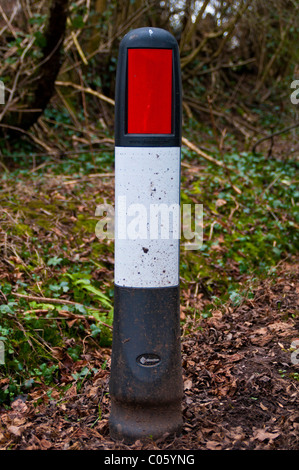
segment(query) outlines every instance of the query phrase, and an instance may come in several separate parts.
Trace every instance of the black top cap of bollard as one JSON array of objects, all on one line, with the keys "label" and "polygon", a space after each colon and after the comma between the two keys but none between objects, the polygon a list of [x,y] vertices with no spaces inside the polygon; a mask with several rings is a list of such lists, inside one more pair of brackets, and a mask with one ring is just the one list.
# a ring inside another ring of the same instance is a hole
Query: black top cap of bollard
[{"label": "black top cap of bollard", "polygon": [[146,27],[133,30],[124,37],[120,44],[116,80],[115,129],[115,146],[132,147],[179,147],[181,143],[181,103],[182,99],[181,86],[180,60],[177,40],[168,32],[159,28]]}]

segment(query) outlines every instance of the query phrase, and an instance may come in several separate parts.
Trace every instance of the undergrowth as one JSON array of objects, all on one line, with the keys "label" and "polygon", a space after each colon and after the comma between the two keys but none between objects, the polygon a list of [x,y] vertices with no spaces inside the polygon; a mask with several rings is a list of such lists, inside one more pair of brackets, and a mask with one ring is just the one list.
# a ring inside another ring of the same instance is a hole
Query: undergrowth
[{"label": "undergrowth", "polygon": [[[111,329],[113,317],[113,241],[99,241],[94,234],[98,219],[95,215],[97,204],[114,201],[113,149],[106,146],[93,153],[87,151],[59,158],[40,157],[33,168],[31,158],[19,157],[22,152],[31,153],[28,142],[14,148],[15,155],[3,170],[0,182],[1,259],[0,264],[0,339],[5,349],[5,363],[0,366],[0,402],[8,404],[15,396],[29,393],[35,387],[58,387],[60,378],[61,353],[78,362],[87,349],[111,347]],[[269,158],[265,155],[238,151],[231,138],[231,148],[222,153],[211,147],[214,157],[224,162],[223,168],[199,158],[186,147],[182,148],[181,202],[203,204],[204,239],[201,248],[195,251],[181,250],[181,266],[182,324],[188,319],[209,316],[214,308],[227,302],[236,305],[253,296],[256,280],[271,276],[275,279],[275,271],[282,261],[296,253],[297,246],[298,213],[295,206],[299,195],[296,184],[296,162],[289,159]],[[184,132],[191,141],[195,132],[202,132],[198,125],[188,122]],[[87,375],[91,376],[97,372],[84,368],[74,379],[79,384]]]}]

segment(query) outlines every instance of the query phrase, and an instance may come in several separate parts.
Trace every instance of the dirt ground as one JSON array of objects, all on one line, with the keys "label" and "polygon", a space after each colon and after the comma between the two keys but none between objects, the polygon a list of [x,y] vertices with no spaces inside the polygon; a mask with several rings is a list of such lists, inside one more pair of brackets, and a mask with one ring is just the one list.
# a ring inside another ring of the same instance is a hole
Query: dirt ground
[{"label": "dirt ground", "polygon": [[[65,352],[59,350],[60,360],[61,383],[67,383],[76,366],[80,371],[84,364],[101,369],[92,380],[84,379],[78,392],[77,384],[71,386],[62,400],[59,394],[48,397],[46,388],[33,391],[30,395],[18,397],[12,404],[11,409],[0,409],[0,448],[19,450],[147,450],[299,450],[299,414],[298,403],[299,345],[298,318],[299,304],[298,265],[284,264],[275,280],[267,279],[256,288],[254,297],[234,308],[230,305],[214,312],[212,317],[198,321],[187,321],[182,337],[182,350],[184,385],[183,416],[184,420],[182,435],[178,437],[165,436],[157,441],[137,442],[132,447],[110,440],[108,422],[110,407],[110,401],[108,392],[110,348],[86,353],[83,360],[75,364]],[[100,367],[106,357],[107,367],[104,371]]]}]

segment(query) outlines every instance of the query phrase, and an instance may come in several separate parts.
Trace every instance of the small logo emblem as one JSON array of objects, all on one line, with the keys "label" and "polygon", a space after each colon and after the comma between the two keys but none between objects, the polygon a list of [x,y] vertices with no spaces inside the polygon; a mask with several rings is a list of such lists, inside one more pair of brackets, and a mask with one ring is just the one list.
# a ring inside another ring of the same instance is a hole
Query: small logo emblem
[{"label": "small logo emblem", "polygon": [[143,354],[137,357],[137,363],[142,366],[145,367],[151,367],[155,366],[159,364],[161,360],[159,356],[151,353],[152,354]]}]

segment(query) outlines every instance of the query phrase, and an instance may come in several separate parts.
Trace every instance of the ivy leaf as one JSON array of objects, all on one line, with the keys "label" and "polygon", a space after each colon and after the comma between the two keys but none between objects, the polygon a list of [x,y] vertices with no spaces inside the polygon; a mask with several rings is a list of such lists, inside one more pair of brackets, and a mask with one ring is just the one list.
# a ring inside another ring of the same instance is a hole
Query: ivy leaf
[{"label": "ivy leaf", "polygon": [[35,38],[35,42],[38,47],[42,49],[47,45],[47,41],[45,36],[39,31],[36,31],[34,34]]},{"label": "ivy leaf", "polygon": [[56,266],[60,264],[63,260],[63,258],[59,258],[56,256],[53,257],[48,260],[48,261],[47,265],[50,266]]}]

